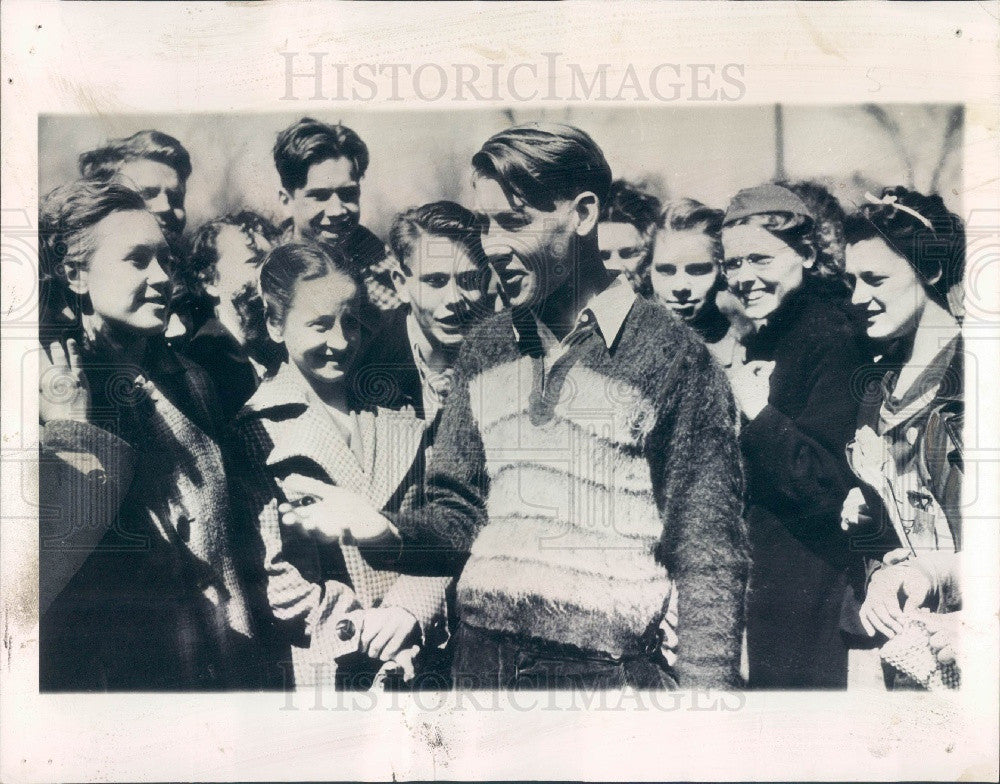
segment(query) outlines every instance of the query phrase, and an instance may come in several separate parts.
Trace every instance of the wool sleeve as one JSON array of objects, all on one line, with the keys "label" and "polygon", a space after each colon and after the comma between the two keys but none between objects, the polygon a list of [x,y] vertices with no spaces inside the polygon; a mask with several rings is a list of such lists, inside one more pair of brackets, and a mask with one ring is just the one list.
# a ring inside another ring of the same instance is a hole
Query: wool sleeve
[{"label": "wool sleeve", "polygon": [[690,347],[688,356],[674,363],[664,382],[666,390],[659,419],[648,444],[656,494],[664,529],[657,555],[675,581],[678,599],[678,655],[675,668],[681,687],[732,687],[740,685],[739,667],[744,616],[744,604],[749,562],[747,536],[742,514],[743,477],[736,431],[736,410],[727,380],[702,346]]},{"label": "wool sleeve", "polygon": [[469,381],[480,371],[481,359],[471,338],[463,348],[457,364],[453,387],[444,406],[424,481],[413,486],[405,499],[400,512],[389,516],[399,533],[403,546],[394,568],[412,574],[457,575],[466,561],[473,541],[486,520],[485,504],[488,488],[484,450],[470,398]]},{"label": "wool sleeve", "polygon": [[121,503],[132,481],[136,455],[128,443],[111,433],[92,424],[67,420],[53,420],[41,429],[39,473],[39,488],[44,494],[39,512],[39,612],[43,613],[82,565],[117,517]]},{"label": "wool sleeve", "polygon": [[844,499],[855,481],[846,459],[845,449],[855,432],[859,400],[852,388],[852,378],[865,360],[855,342],[848,338],[843,340],[829,339],[821,343],[804,358],[801,382],[807,389],[805,404],[797,415],[791,416],[770,403],[742,430],[741,441],[754,502],[767,507],[784,519],[798,521],[803,530],[795,531],[800,535],[830,536],[830,521],[837,523]]}]

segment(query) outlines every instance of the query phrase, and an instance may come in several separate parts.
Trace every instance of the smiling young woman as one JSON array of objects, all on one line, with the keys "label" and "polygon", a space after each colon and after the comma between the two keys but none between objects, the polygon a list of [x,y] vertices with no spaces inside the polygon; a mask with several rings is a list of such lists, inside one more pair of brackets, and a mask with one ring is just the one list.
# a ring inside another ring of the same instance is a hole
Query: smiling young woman
[{"label": "smiling young woman", "polygon": [[831,254],[824,246],[813,210],[789,188],[768,184],[738,192],[728,207],[722,228],[723,268],[730,292],[739,298],[748,316],[758,324],[758,331],[746,339],[747,363],[730,377],[747,422],[740,436],[748,483],[748,525],[753,555],[747,611],[747,635],[751,688],[845,688],[847,684],[847,646],[839,631],[840,613],[851,560],[847,537],[839,528],[840,509],[852,480],[843,451],[854,430],[857,402],[850,392],[852,375],[867,361],[847,309],[847,288]]},{"label": "smiling young woman", "polygon": [[[870,579],[858,619],[871,637],[878,631],[890,638],[902,628],[903,612],[898,595],[901,574],[911,573],[910,558],[895,566],[891,551],[909,553],[915,564],[938,553],[948,558],[961,549],[962,424],[964,415],[962,338],[953,293],[960,287],[964,270],[965,233],[960,218],[948,211],[940,197],[891,187],[850,216],[847,222],[847,272],[854,282],[853,302],[865,319],[866,332],[880,351],[874,382],[865,388],[855,437],[848,452],[859,483],[844,508],[844,528],[870,539],[873,530],[883,534],[872,557],[886,556]],[[923,604],[940,613],[957,609],[942,598],[936,602],[929,599]],[[876,479],[864,456],[873,451],[877,454]]]},{"label": "smiling young woman", "polygon": [[[235,475],[255,519],[261,543],[270,621],[276,630],[288,685],[337,685],[344,688],[367,688],[378,671],[390,660],[412,659],[422,640],[432,649],[444,633],[445,599],[449,578],[403,576],[369,566],[355,546],[320,541],[298,528],[281,526],[281,507],[318,506],[335,487],[356,494],[365,515],[399,507],[403,493],[417,477],[425,444],[423,423],[410,411],[391,411],[364,405],[366,397],[355,381],[359,358],[379,317],[349,256],[336,246],[288,242],[270,251],[261,266],[260,283],[271,338],[285,347],[288,359],[263,381],[234,422],[245,452]],[[328,522],[357,528],[358,518],[341,506]]]},{"label": "smiling young woman", "polygon": [[[42,690],[157,690],[252,688],[267,685],[268,671],[238,553],[241,530],[235,525],[218,435],[214,389],[202,371],[173,352],[163,338],[168,316],[168,246],[156,219],[135,191],[109,182],[76,181],[47,195],[40,218],[42,345],[48,352],[40,385],[42,483],[54,493],[54,502],[70,520],[41,520],[40,593],[42,597],[40,683]],[[69,396],[77,405],[60,404]]]}]

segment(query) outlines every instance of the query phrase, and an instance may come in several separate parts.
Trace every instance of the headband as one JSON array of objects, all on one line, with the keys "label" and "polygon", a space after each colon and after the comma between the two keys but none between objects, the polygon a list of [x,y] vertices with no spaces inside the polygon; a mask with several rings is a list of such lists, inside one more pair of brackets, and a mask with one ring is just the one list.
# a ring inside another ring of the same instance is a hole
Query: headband
[{"label": "headband", "polygon": [[881,198],[877,198],[867,191],[864,195],[867,202],[872,204],[892,207],[897,210],[907,213],[933,232],[934,228],[930,220],[912,208],[902,204],[898,203],[898,197],[894,194],[886,194]]}]

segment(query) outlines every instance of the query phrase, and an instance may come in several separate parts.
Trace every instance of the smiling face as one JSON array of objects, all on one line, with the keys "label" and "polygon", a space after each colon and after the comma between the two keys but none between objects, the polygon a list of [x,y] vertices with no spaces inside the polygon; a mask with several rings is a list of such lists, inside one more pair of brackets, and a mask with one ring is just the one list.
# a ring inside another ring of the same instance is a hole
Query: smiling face
[{"label": "smiling face", "polygon": [[111,213],[91,228],[90,239],[93,247],[86,268],[71,274],[70,287],[79,293],[89,295],[94,314],[100,324],[119,330],[150,335],[162,332],[166,328],[171,281],[165,271],[169,257],[169,249],[156,219],[144,210]]},{"label": "smiling face", "polygon": [[401,277],[402,293],[423,333],[432,342],[444,347],[454,347],[461,343],[471,325],[469,309],[481,299],[480,279],[481,275],[463,243],[421,232],[411,243],[412,250],[404,261],[411,273]]},{"label": "smiling face", "polygon": [[921,315],[929,300],[926,290],[911,265],[881,239],[873,238],[848,246],[846,253],[846,273],[855,280],[852,303],[860,309],[866,319],[866,333],[874,340],[891,341],[915,331]]},{"label": "smiling face", "polygon": [[298,281],[282,325],[269,324],[269,331],[275,340],[285,344],[290,359],[309,383],[318,389],[343,383],[346,376],[354,367],[365,331],[359,316],[362,295],[357,285],[347,276],[339,272],[332,271],[321,277]]},{"label": "smiling face", "polygon": [[607,269],[623,271],[629,275],[635,275],[647,252],[647,245],[637,228],[630,223],[606,221],[598,224],[598,244],[602,261]]},{"label": "smiling face", "polygon": [[801,287],[804,279],[804,270],[812,265],[812,260],[799,255],[792,247],[755,222],[724,227],[722,234],[727,285],[732,293],[738,297],[748,317],[755,320],[765,319],[777,309],[787,296]]},{"label": "smiling face", "polygon": [[282,189],[280,197],[292,219],[296,233],[301,237],[336,243],[352,232],[360,222],[360,186],[354,172],[354,167],[347,157],[325,159],[309,166],[305,185],[291,192]]},{"label": "smiling face", "polygon": [[119,177],[142,196],[147,208],[155,217],[164,231],[173,234],[179,234],[183,231],[186,220],[185,201],[186,183],[181,180],[176,170],[162,162],[146,159],[136,159],[125,162],[119,169]]},{"label": "smiling face", "polygon": [[500,284],[511,307],[518,309],[538,306],[569,279],[575,268],[573,257],[575,225],[573,203],[565,200],[556,202],[554,211],[543,211],[535,208],[514,195],[508,196],[497,180],[481,175],[474,178],[475,202],[486,227],[482,240],[483,249],[500,276]]},{"label": "smiling face", "polygon": [[679,317],[686,321],[692,320],[710,301],[719,272],[713,257],[713,242],[711,237],[695,229],[677,231],[661,231],[656,234],[650,271],[650,281],[654,294]]}]

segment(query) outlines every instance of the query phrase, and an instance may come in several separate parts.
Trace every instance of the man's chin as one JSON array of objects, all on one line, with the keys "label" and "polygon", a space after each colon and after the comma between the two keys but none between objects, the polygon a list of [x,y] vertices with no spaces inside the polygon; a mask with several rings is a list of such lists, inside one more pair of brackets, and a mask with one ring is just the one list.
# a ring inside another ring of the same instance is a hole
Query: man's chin
[{"label": "man's chin", "polygon": [[335,244],[343,241],[355,229],[354,224],[333,229],[329,228],[316,228],[311,230],[310,235],[316,241],[331,243]]}]

